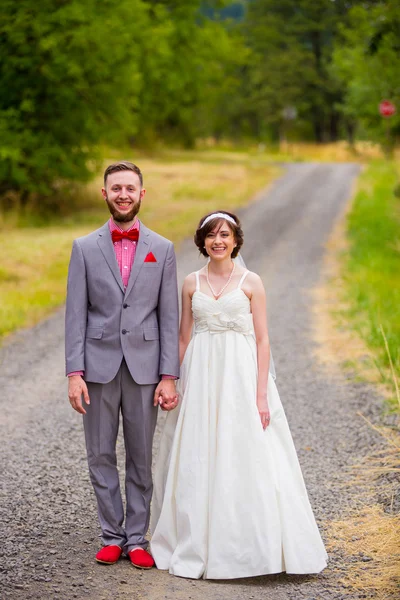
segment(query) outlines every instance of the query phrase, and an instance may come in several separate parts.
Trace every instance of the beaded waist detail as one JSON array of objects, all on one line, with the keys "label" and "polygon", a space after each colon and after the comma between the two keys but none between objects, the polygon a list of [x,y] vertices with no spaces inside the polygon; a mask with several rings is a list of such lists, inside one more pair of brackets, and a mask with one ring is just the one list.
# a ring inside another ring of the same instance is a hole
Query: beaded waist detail
[{"label": "beaded waist detail", "polygon": [[222,312],[222,313],[210,315],[207,319],[201,319],[195,320],[195,333],[202,333],[208,331],[212,334],[222,333],[228,331],[232,331],[246,335],[254,335],[254,329],[252,315],[248,314],[237,316],[233,318],[229,315]]}]

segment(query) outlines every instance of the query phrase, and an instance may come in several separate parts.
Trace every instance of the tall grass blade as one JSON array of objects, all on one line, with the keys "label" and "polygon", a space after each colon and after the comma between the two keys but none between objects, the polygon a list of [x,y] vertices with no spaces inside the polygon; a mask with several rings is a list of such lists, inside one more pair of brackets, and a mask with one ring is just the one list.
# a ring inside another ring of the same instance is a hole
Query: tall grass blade
[{"label": "tall grass blade", "polygon": [[400,451],[400,446],[390,438],[387,434],[383,432],[381,428],[375,425],[366,417],[359,411],[356,413],[363,418],[369,426],[377,432],[383,437],[387,440],[387,442],[395,448]]},{"label": "tall grass blade", "polygon": [[384,340],[385,346],[389,361],[392,377],[394,384],[399,407],[400,409],[400,394],[398,382],[391,355],[387,339],[382,324],[380,324],[380,330]]}]

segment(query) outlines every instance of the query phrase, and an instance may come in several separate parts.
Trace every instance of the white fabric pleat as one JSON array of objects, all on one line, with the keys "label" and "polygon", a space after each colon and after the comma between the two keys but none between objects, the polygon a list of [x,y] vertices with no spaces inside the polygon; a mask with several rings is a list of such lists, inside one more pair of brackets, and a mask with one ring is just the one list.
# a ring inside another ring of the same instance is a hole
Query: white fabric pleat
[{"label": "white fabric pleat", "polygon": [[241,289],[237,289],[216,300],[198,290],[193,295],[192,306],[195,322],[195,333],[189,345],[182,365],[179,383],[180,407],[167,415],[155,469],[152,515],[152,532],[151,549],[158,568],[182,577],[197,578],[226,579],[284,572],[296,574],[317,573],[325,567],[327,556],[311,509],[294,445],[274,380],[270,374],[268,385],[268,398],[272,423],[263,431],[256,405],[257,377],[257,351],[248,298]]}]

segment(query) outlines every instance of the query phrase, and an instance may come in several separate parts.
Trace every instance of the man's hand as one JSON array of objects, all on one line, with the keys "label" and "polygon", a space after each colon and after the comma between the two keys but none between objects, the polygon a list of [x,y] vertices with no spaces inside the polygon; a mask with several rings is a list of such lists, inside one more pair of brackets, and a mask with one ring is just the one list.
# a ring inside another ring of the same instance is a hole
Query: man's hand
[{"label": "man's hand", "polygon": [[175,380],[167,379],[163,379],[157,386],[154,396],[154,406],[160,405],[161,409],[165,411],[169,411],[173,409],[177,406],[178,402],[178,396],[176,392]]},{"label": "man's hand", "polygon": [[82,401],[82,397],[83,395],[84,402],[89,405],[90,404],[90,400],[86,383],[80,375],[73,375],[68,378],[69,381],[68,386],[68,395],[71,405],[78,413],[82,414],[86,414],[86,411],[83,406]]}]

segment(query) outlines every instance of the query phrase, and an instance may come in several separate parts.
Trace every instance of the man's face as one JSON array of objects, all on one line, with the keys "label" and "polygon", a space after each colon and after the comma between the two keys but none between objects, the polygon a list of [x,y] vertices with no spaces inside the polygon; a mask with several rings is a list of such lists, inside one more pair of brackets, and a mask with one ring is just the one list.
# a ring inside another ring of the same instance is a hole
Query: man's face
[{"label": "man's face", "polygon": [[145,194],[145,189],[141,188],[139,176],[133,171],[126,170],[112,173],[107,177],[106,187],[102,188],[102,192],[114,221],[122,223],[126,223],[134,220],[140,209],[141,201]]}]

